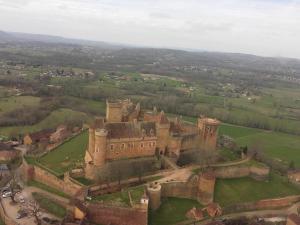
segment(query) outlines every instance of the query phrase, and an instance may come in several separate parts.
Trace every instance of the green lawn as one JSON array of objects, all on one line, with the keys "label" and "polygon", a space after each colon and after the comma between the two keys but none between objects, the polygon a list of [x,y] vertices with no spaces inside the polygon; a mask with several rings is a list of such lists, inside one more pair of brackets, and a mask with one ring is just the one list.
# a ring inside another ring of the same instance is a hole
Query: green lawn
[{"label": "green lawn", "polygon": [[117,192],[112,194],[107,194],[99,196],[94,197],[93,200],[98,201],[102,201],[107,203],[116,204],[114,205],[130,206],[130,202],[128,192],[132,193],[131,194],[132,199],[135,203],[139,203],[141,198],[144,193],[144,189],[145,189],[143,185],[139,186],[133,187],[125,189],[124,188],[121,192]]},{"label": "green lawn", "polygon": [[28,182],[27,183],[28,186],[33,186],[46,191],[57,195],[65,198],[71,198],[63,192],[54,188],[39,182],[34,180],[32,180]]},{"label": "green lawn", "polygon": [[82,163],[84,158],[85,151],[87,147],[88,139],[88,133],[89,132],[85,131],[84,132],[75,137],[61,145],[59,147],[40,158],[39,161],[41,164],[57,173],[62,174],[77,165]]},{"label": "green lawn", "polygon": [[19,134],[23,134],[37,131],[48,128],[54,128],[68,121],[88,121],[92,118],[85,113],[80,112],[71,110],[71,109],[62,108],[57,110],[53,111],[50,115],[40,122],[31,126],[19,126],[1,127],[0,130],[1,135],[4,135],[9,136],[14,133]]},{"label": "green lawn", "polygon": [[177,223],[183,221],[187,219],[185,215],[187,211],[194,207],[200,208],[204,207],[201,204],[194,200],[177,198],[170,197],[168,198],[164,198],[162,199],[162,203],[159,209],[155,211],[150,211],[149,216],[149,224],[152,225],[169,225]]},{"label": "green lawn", "polygon": [[236,139],[237,138],[243,137],[259,133],[263,132],[263,130],[252,128],[245,127],[241,126],[232,125],[230,124],[222,123],[219,128],[219,135],[227,135],[231,137]]},{"label": "green lawn", "polygon": [[245,178],[229,179],[218,179],[216,183],[215,194],[215,202],[221,203],[221,206],[227,206],[232,204],[239,203],[250,202],[265,199],[277,197],[282,197],[290,195],[296,195],[300,194],[300,189],[291,184],[287,182],[287,179],[280,176],[276,174],[272,173],[270,176],[270,181],[257,181],[249,177]]},{"label": "green lawn", "polygon": [[41,194],[34,192],[32,194],[35,200],[37,201],[41,208],[45,209],[45,210],[54,215],[60,218],[64,218],[64,217],[66,214],[67,210],[61,205]]}]

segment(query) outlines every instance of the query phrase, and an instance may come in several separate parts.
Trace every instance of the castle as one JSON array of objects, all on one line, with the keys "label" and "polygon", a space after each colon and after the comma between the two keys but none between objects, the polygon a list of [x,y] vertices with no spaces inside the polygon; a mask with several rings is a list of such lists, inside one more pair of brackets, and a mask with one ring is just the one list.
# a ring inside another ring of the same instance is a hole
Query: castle
[{"label": "castle", "polygon": [[181,153],[185,151],[191,150],[216,151],[218,125],[221,123],[215,119],[199,117],[196,125],[182,122],[179,118],[172,119],[167,117],[163,111],[159,112],[154,107],[153,111],[142,111],[139,103],[135,105],[128,99],[125,100],[107,101],[106,110],[106,118],[97,118],[93,124],[89,128],[89,142],[85,157],[85,163],[87,167],[101,168],[108,162],[114,160],[153,156],[157,154],[164,155],[178,159]]}]

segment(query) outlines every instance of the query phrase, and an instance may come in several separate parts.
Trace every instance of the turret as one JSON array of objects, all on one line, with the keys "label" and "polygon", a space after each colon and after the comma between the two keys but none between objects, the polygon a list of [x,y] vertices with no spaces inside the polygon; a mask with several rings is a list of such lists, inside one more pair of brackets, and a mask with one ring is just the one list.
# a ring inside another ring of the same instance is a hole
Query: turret
[{"label": "turret", "polygon": [[207,151],[214,150],[212,151],[216,150],[217,140],[218,132],[218,128],[221,122],[216,119],[206,118],[200,117],[198,120],[198,124],[197,124],[201,139],[201,147],[205,150],[209,150]]},{"label": "turret", "polygon": [[97,129],[95,132],[95,150],[93,154],[93,161],[95,166],[102,166],[105,164],[106,154],[107,136],[108,133],[106,129]]},{"label": "turret", "polygon": [[162,110],[158,117],[156,124],[157,136],[158,137],[157,146],[160,152],[160,154],[165,154],[165,151],[169,140],[170,132],[170,123],[168,119],[165,115],[163,111]]},{"label": "turret", "polygon": [[93,154],[95,150],[95,129],[92,127],[90,127],[89,130],[89,139],[88,146],[88,150],[90,154]]},{"label": "turret", "polygon": [[153,210],[157,210],[160,207],[161,203],[161,185],[158,183],[149,183],[146,188],[148,197],[149,197],[150,208]]},{"label": "turret", "polygon": [[198,187],[198,198],[199,202],[205,205],[210,203],[213,202],[214,196],[214,191],[216,178],[214,172],[212,171],[208,171],[199,174]]},{"label": "turret", "polygon": [[122,103],[120,102],[109,102],[107,99],[106,104],[106,118],[107,122],[122,122],[122,114],[123,116],[122,109]]}]

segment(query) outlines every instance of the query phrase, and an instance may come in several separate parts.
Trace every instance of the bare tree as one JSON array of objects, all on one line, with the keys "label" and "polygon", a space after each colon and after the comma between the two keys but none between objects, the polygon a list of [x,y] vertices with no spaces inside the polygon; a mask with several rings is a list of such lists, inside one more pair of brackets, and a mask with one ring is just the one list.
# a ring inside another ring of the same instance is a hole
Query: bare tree
[{"label": "bare tree", "polygon": [[30,217],[31,216],[35,218],[35,221],[37,225],[41,225],[41,215],[42,215],[40,206],[39,205],[36,201],[33,200],[33,201],[28,202],[25,209],[27,213],[28,213]]},{"label": "bare tree", "polygon": [[12,175],[11,181],[9,183],[9,188],[11,192],[11,199],[13,203],[16,203],[15,198],[16,194],[20,191],[20,186],[19,186],[16,172],[13,172]]}]

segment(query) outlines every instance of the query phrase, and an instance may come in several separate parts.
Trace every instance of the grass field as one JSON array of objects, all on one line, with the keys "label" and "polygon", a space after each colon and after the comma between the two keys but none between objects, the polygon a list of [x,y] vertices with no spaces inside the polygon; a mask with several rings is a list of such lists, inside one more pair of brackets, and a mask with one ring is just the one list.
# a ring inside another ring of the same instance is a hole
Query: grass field
[{"label": "grass field", "polygon": [[239,145],[243,146],[247,145],[248,147],[253,148],[260,150],[269,156],[285,164],[289,164],[293,160],[296,167],[300,167],[300,136],[287,134],[278,132],[266,131],[258,129],[244,127],[231,125],[227,124],[222,124],[219,133],[228,135],[234,138]]},{"label": "grass field", "polygon": [[277,197],[282,197],[290,195],[296,195],[300,194],[300,189],[296,187],[290,183],[288,183],[287,179],[280,176],[276,174],[272,173],[269,181],[257,181],[249,177],[245,178],[229,179],[218,179],[216,184],[215,193],[215,201],[224,206],[228,206],[232,204],[238,203],[249,202],[265,199]]},{"label": "grass field", "polygon": [[130,192],[132,199],[135,203],[139,203],[142,196],[144,192],[144,186],[142,185],[143,186],[139,186],[125,189],[120,192],[98,196],[97,196],[92,200],[98,201],[102,201],[108,203],[110,203],[116,205],[130,206],[130,203],[129,196],[128,192]]},{"label": "grass field", "polygon": [[72,168],[77,164],[81,164],[83,161],[84,156],[88,141],[88,133],[89,132],[85,131],[84,132],[75,137],[61,145],[57,148],[39,159],[39,162],[48,168],[60,174],[62,174]]},{"label": "grass field", "polygon": [[155,211],[150,211],[149,216],[149,224],[152,225],[169,225],[177,223],[183,221],[187,219],[185,215],[187,211],[194,207],[200,208],[204,207],[198,203],[198,202],[194,200],[177,198],[169,197],[171,198],[166,198],[162,199],[162,203],[159,209]]},{"label": "grass field", "polygon": [[4,98],[0,98],[0,115],[5,113],[16,109],[21,108],[24,106],[35,106],[39,105],[40,99],[39,97],[27,96],[11,96],[13,97]]},{"label": "grass field", "polygon": [[45,209],[48,212],[60,218],[64,218],[64,217],[66,214],[66,208],[65,208],[61,205],[41,194],[34,192],[32,194],[35,200],[37,201],[41,208]]},{"label": "grass field", "polygon": [[29,186],[33,186],[46,191],[57,195],[65,198],[71,198],[63,192],[54,188],[39,182],[34,180],[30,180],[27,184]]},{"label": "grass field", "polygon": [[61,124],[65,123],[68,121],[74,120],[81,121],[90,121],[92,118],[86,114],[81,112],[75,111],[68,109],[63,108],[52,112],[50,115],[40,122],[31,126],[19,126],[1,127],[0,130],[0,134],[2,135],[9,136],[14,133],[19,134],[24,134],[37,131],[48,128],[54,128]]}]

